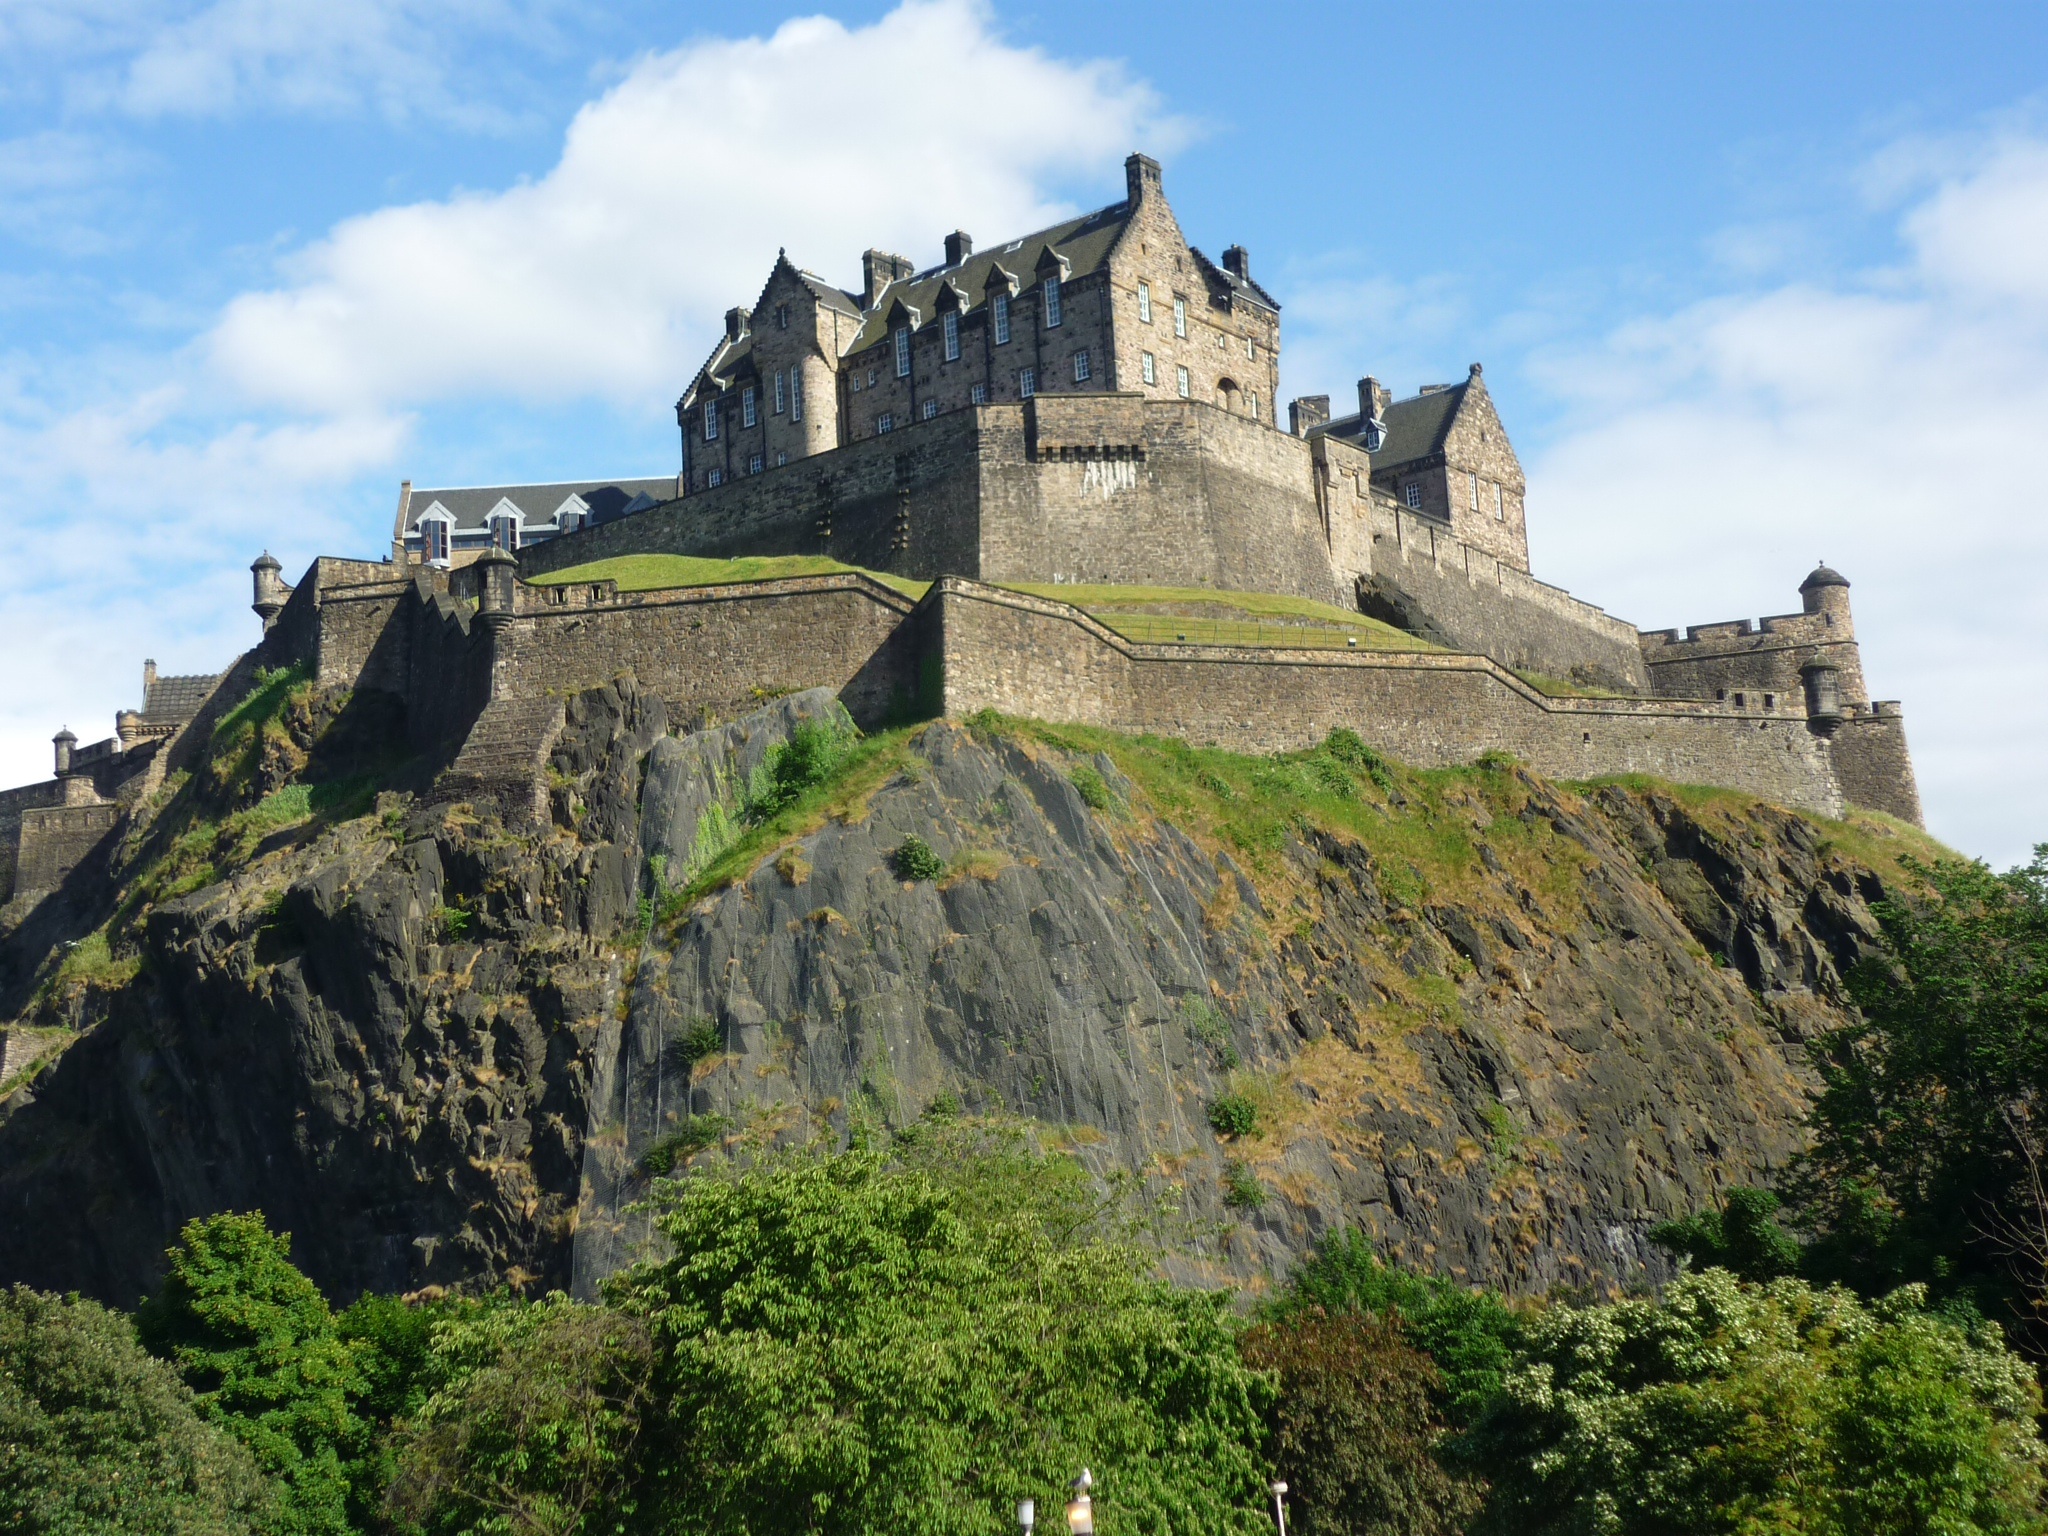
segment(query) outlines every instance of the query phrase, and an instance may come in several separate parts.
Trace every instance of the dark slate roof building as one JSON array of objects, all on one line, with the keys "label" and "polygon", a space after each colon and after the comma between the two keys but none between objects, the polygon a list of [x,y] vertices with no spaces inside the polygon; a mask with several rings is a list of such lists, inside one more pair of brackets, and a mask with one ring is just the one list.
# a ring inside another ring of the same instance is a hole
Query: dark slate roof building
[{"label": "dark slate roof building", "polygon": [[414,489],[408,481],[401,488],[394,537],[394,557],[438,565],[461,563],[493,545],[513,550],[629,514],[674,498],[678,487],[673,476],[604,481],[579,481],[507,486]]}]

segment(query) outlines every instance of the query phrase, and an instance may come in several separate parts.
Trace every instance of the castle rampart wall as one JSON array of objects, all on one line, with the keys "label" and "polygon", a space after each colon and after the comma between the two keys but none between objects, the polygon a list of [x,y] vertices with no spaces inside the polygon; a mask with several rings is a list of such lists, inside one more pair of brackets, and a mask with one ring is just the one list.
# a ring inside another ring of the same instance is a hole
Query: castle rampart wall
[{"label": "castle rampart wall", "polygon": [[127,807],[117,802],[81,805],[61,805],[23,810],[18,833],[18,860],[14,875],[14,893],[56,890],[72,870],[93,852],[118,822]]},{"label": "castle rampart wall", "polygon": [[1642,632],[1641,653],[1658,692],[1681,697],[1713,698],[1758,692],[1800,695],[1802,667],[1819,660],[1837,667],[1840,696],[1845,703],[1866,704],[1869,700],[1854,636],[1831,622],[1833,615],[1822,612],[1771,616],[1756,620],[1733,620],[1693,626],[1682,635],[1678,629]]},{"label": "castle rampart wall", "polygon": [[1631,772],[1735,788],[1817,813],[1839,816],[1845,805],[1825,740],[1809,731],[1803,718],[1739,713],[1699,701],[1546,698],[1485,657],[1424,653],[1362,653],[1134,644],[1067,606],[962,581],[947,581],[934,594],[945,712],[962,715],[987,706],[1009,713],[1171,735],[1239,751],[1266,752],[1306,747],[1344,725],[1390,756],[1423,767],[1469,763],[1488,750],[1508,751],[1546,775],[1570,779]]},{"label": "castle rampart wall", "polygon": [[1915,825],[1922,825],[1921,804],[1898,704],[1887,702],[1874,705],[1871,711],[1843,719],[1830,735],[1830,753],[1845,797],[1854,804],[1888,813]]}]

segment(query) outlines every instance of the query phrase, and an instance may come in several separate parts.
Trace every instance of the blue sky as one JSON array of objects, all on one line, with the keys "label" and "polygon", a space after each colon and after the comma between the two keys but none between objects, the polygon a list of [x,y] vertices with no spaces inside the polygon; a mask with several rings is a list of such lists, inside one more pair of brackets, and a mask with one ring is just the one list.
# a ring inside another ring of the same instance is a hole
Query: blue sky
[{"label": "blue sky", "polygon": [[2048,610],[2041,464],[2048,441],[2048,7],[2012,5],[1081,5],[566,5],[547,0],[0,0],[0,506],[14,549],[0,571],[0,781],[46,774],[49,736],[64,722],[94,740],[139,693],[139,662],[211,671],[253,638],[245,566],[266,545],[295,569],[314,553],[379,553],[400,477],[438,484],[672,471],[672,404],[729,304],[750,300],[776,248],[851,285],[871,243],[929,260],[956,225],[989,240],[1064,208],[1114,200],[1131,147],[1165,159],[1168,193],[1196,244],[1242,243],[1284,306],[1286,392],[1347,394],[1365,371],[1406,392],[1481,361],[1528,470],[1536,573],[1647,627],[1786,611],[1816,556],[1850,574],[1873,688],[1904,700],[1932,830],[1967,851],[2009,864],[2048,829]]}]

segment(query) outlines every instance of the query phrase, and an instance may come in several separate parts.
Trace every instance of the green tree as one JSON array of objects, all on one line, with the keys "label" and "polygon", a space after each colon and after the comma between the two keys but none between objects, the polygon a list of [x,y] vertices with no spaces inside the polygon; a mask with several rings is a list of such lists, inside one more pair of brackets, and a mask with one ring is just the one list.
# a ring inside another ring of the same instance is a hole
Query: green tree
[{"label": "green tree", "polygon": [[1270,1459],[1289,1485],[1296,1528],[1307,1536],[1456,1536],[1478,1505],[1482,1486],[1440,1465],[1435,1454],[1445,1426],[1433,1400],[1442,1380],[1432,1360],[1406,1342],[1399,1314],[1331,1313],[1312,1306],[1292,1310],[1281,1320],[1262,1324],[1247,1337],[1243,1350],[1248,1363],[1275,1376],[1279,1392],[1268,1412]]},{"label": "green tree", "polygon": [[430,1372],[442,1382],[400,1430],[386,1511],[405,1528],[434,1533],[531,1533],[535,1536],[567,1536],[573,1532],[623,1529],[634,1513],[642,1468],[635,1462],[641,1435],[654,1404],[655,1353],[644,1321],[613,1309],[577,1304],[556,1293],[537,1305],[505,1300],[483,1306],[452,1309],[434,1322]]},{"label": "green tree", "polygon": [[352,1349],[358,1382],[350,1405],[362,1428],[355,1454],[344,1466],[349,1485],[348,1518],[355,1528],[368,1529],[380,1509],[397,1467],[392,1431],[401,1420],[419,1412],[433,1386],[432,1323],[449,1305],[410,1305],[396,1297],[365,1294],[335,1318],[335,1335]]},{"label": "green tree", "polygon": [[1045,1200],[1015,1197],[959,1166],[945,1178],[862,1151],[835,1156],[780,1158],[753,1169],[657,1185],[658,1220],[675,1255],[614,1277],[611,1300],[647,1319],[666,1358],[668,1452],[649,1458],[665,1476],[650,1489],[650,1505],[674,1531],[996,1533],[1011,1527],[1016,1499],[1054,1497],[1085,1463],[1098,1475],[1098,1522],[1104,1533],[1262,1531],[1261,1416],[1270,1388],[1237,1354],[1238,1330],[1224,1295],[1178,1290],[1148,1278],[1134,1250],[1079,1231],[1071,1181],[1044,1180]]},{"label": "green tree", "polygon": [[1366,1237],[1353,1229],[1333,1233],[1293,1271],[1287,1285],[1267,1310],[1269,1317],[1282,1318],[1302,1309],[1321,1309],[1335,1315],[1350,1312],[1399,1317],[1407,1342],[1429,1354],[1441,1375],[1440,1399],[1450,1424],[1461,1428],[1473,1422],[1498,1390],[1521,1325],[1496,1294],[1464,1289],[1447,1280],[1390,1267],[1380,1262]]},{"label": "green tree", "polygon": [[2042,1302],[2048,1275],[2048,1206],[2041,1168],[2048,1155],[2048,844],[2029,865],[1999,876],[1980,863],[1953,861],[1915,867],[1926,889],[1876,905],[1883,953],[1850,973],[1849,990],[1862,1016],[1818,1044],[1823,1090],[1813,1114],[1814,1144],[1795,1185],[1800,1219],[1818,1234],[1805,1267],[1813,1278],[1841,1278],[1874,1295],[1908,1279],[1931,1282],[1938,1293],[1962,1292],[1989,1315],[2011,1315],[2011,1302]]},{"label": "green tree", "polygon": [[189,1222],[167,1255],[168,1269],[161,1291],[137,1313],[137,1328],[150,1351],[173,1363],[195,1393],[201,1414],[239,1439],[284,1489],[281,1530],[314,1536],[341,1536],[348,1531],[349,1463],[363,1452],[365,1430],[350,1404],[363,1385],[351,1346],[338,1337],[330,1308],[309,1279],[289,1262],[289,1237],[270,1233],[260,1213],[218,1215]]},{"label": "green tree", "polygon": [[1754,1287],[1717,1268],[1679,1279],[1660,1302],[1634,1300],[1583,1310],[1553,1309],[1531,1323],[1498,1397],[1467,1442],[1493,1485],[1478,1531],[1535,1536],[1739,1536],[1962,1536],[2038,1532],[2043,1450],[2034,1422],[2041,1402],[2031,1372],[1989,1324],[1970,1332],[1925,1308],[1925,1292],[1912,1286],[1868,1306],[1841,1286],[1821,1290],[1790,1277]]},{"label": "green tree", "polygon": [[202,1420],[176,1371],[141,1350],[129,1320],[91,1301],[51,1296],[18,1287],[0,1294],[0,1529],[23,1536],[90,1536],[117,1531],[127,1536],[237,1536],[266,1529],[273,1495],[247,1450],[233,1438]]},{"label": "green tree", "polygon": [[1694,1269],[1720,1267],[1749,1282],[1763,1282],[1800,1272],[1803,1253],[1798,1242],[1779,1225],[1776,1214],[1781,1205],[1779,1195],[1759,1188],[1737,1187],[1730,1190],[1723,1206],[1657,1225],[1648,1234],[1651,1241],[1690,1263]]}]

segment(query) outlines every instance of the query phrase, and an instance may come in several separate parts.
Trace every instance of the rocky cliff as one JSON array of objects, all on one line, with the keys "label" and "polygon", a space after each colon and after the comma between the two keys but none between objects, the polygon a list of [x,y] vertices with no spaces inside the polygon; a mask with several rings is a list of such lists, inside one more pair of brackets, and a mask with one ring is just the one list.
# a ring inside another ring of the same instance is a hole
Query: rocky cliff
[{"label": "rocky cliff", "polygon": [[[1170,1267],[1185,1277],[1259,1281],[1336,1224],[1360,1225],[1407,1263],[1516,1290],[1627,1283],[1657,1263],[1646,1228],[1782,1165],[1800,1142],[1805,1038],[1839,1018],[1838,977],[1875,931],[1868,909],[1915,836],[1886,822],[1821,823],[1728,793],[1542,783],[1510,763],[1423,775],[1381,762],[1340,736],[1316,752],[1269,760],[1003,720],[925,723],[846,747],[828,695],[796,695],[719,729],[672,735],[662,706],[626,680],[572,700],[548,772],[551,825],[516,830],[485,803],[438,803],[420,766],[376,762],[374,709],[272,681],[268,704],[225,723],[215,761],[129,833],[69,955],[43,955],[24,1019],[78,1031],[57,1061],[4,1102],[0,1152],[0,1278],[133,1302],[181,1221],[202,1211],[257,1208],[295,1235],[294,1256],[334,1294],[492,1284],[591,1286],[646,1238],[632,1207],[654,1176],[766,1142],[910,1133],[934,1115],[1021,1116],[1144,1204]],[[760,799],[771,751],[807,719],[833,761],[780,810]]]}]

